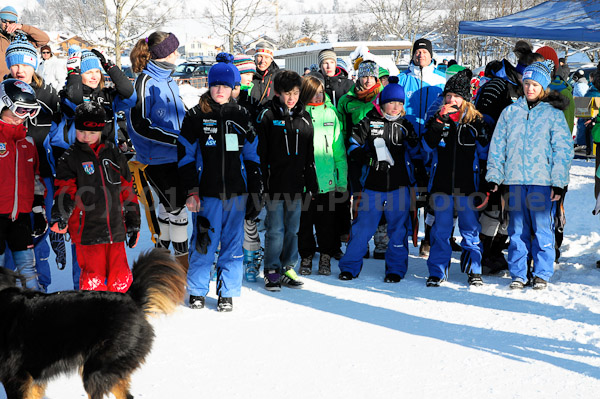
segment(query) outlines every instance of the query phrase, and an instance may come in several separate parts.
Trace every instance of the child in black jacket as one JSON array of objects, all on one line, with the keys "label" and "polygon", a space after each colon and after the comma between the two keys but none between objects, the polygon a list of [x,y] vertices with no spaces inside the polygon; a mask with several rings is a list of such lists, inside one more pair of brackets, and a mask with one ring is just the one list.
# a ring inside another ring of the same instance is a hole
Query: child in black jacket
[{"label": "child in black jacket", "polygon": [[318,193],[318,186],[315,173],[313,143],[313,129],[311,118],[298,100],[302,81],[300,76],[292,71],[282,71],[275,76],[274,85],[276,95],[259,115],[257,122],[257,128],[259,139],[259,150],[262,172],[265,182],[265,189],[268,197],[267,204],[264,269],[265,289],[272,291],[279,291],[282,283],[293,288],[299,288],[303,285],[294,270],[298,257],[298,244],[297,235],[299,228],[301,209],[301,199],[304,192]]}]

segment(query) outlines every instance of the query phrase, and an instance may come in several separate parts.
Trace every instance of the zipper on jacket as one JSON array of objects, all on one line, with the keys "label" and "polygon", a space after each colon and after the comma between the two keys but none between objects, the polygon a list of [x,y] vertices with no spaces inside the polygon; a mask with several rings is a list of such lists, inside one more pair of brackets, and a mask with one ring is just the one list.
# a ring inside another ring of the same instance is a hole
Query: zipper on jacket
[{"label": "zipper on jacket", "polygon": [[298,153],[298,143],[299,131],[300,130],[296,129],[296,149],[295,154],[297,157]]},{"label": "zipper on jacket", "polygon": [[287,129],[284,128],[285,139],[286,143],[287,154],[288,156],[291,155],[290,152],[289,147],[289,143],[288,138]]},{"label": "zipper on jacket", "polygon": [[19,172],[18,174],[19,168],[19,153],[18,146],[20,139],[19,141],[15,141],[15,155],[16,153],[15,162],[15,186],[14,197],[13,210],[11,216],[12,221],[15,221],[18,213],[18,202]]},{"label": "zipper on jacket", "polygon": [[450,195],[453,196],[453,192],[455,187],[455,178],[456,158],[456,148],[458,145],[458,140],[459,130],[460,126],[457,126],[456,134],[454,138],[453,159],[452,173],[451,186],[451,191]]},{"label": "zipper on jacket", "polygon": [[226,197],[225,173],[225,149],[226,141],[225,137],[226,127],[226,122],[224,121],[223,114],[223,107],[221,104],[219,112],[221,122],[223,125],[221,131],[221,139],[222,164],[222,169],[221,171],[222,179],[223,195],[225,199]]},{"label": "zipper on jacket", "polygon": [[325,143],[325,153],[328,153],[328,142],[327,137],[328,136],[324,135]]},{"label": "zipper on jacket", "polygon": [[98,161],[99,168],[102,180],[102,185],[104,193],[105,198],[106,210],[106,217],[108,228],[109,235],[110,239],[110,245],[111,243],[112,245],[113,241],[112,229],[111,229],[109,212],[110,208],[108,201],[108,195],[105,182],[105,178],[102,165],[100,161],[100,157],[96,154],[94,150],[91,150],[94,154],[96,158]]},{"label": "zipper on jacket", "polygon": [[423,85],[423,67],[419,65],[420,71],[420,80],[419,99],[419,114],[418,119],[419,117],[419,136],[423,135],[422,134],[421,129],[422,123],[421,125],[420,121],[425,119],[421,117],[422,107],[422,100],[421,96]]}]

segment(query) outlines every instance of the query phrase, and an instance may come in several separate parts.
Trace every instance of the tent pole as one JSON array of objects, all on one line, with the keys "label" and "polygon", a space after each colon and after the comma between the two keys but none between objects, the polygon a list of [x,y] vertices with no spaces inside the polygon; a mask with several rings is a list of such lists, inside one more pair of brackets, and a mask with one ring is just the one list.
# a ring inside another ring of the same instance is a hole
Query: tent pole
[{"label": "tent pole", "polygon": [[458,34],[457,43],[456,55],[456,59],[459,65],[462,65],[462,61],[461,56],[462,56],[461,51],[461,34]]}]

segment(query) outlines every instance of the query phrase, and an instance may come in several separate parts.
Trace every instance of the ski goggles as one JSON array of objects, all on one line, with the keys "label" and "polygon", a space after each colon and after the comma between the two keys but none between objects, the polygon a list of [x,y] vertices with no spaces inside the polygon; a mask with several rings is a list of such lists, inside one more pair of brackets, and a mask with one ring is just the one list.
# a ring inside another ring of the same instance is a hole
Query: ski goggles
[{"label": "ski goggles", "polygon": [[39,105],[35,106],[19,104],[20,103],[14,103],[9,109],[18,117],[22,119],[27,117],[34,118],[38,115],[41,107]]}]

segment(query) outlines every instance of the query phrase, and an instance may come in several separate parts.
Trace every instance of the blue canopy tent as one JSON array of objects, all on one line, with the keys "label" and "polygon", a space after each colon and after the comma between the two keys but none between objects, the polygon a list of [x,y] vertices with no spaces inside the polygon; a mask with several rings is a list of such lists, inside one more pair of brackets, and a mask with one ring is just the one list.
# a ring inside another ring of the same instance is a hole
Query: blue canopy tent
[{"label": "blue canopy tent", "polygon": [[484,21],[460,21],[459,26],[459,34],[484,36],[515,37],[548,40],[594,42],[600,42],[600,0],[550,0],[528,9],[506,16]]}]

